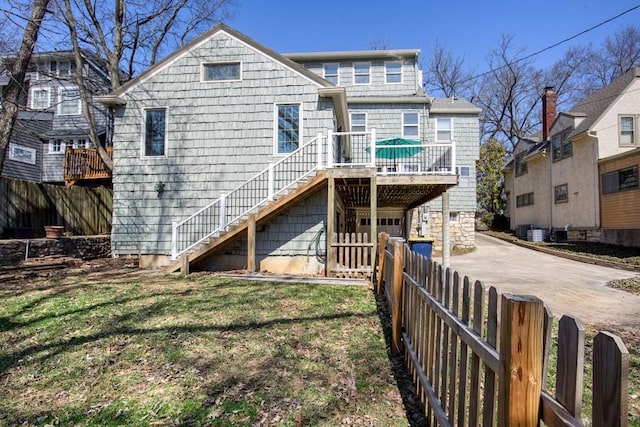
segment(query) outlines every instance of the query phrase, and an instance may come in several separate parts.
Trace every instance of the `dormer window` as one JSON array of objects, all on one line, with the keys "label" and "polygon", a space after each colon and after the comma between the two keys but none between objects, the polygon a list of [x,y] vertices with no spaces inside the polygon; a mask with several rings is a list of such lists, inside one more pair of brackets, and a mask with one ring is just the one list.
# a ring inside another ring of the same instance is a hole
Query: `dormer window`
[{"label": "dormer window", "polygon": [[75,74],[75,61],[61,61],[51,60],[49,64],[49,71],[52,76],[70,76]]},{"label": "dormer window", "polygon": [[215,63],[203,64],[202,69],[202,80],[206,82],[215,81],[236,81],[241,80],[241,62],[231,62],[229,63]]},{"label": "dormer window", "polygon": [[323,66],[324,78],[326,80],[334,84],[334,85],[338,85],[339,83],[339,65],[337,64],[324,64]]},{"label": "dormer window", "polygon": [[552,136],[552,155],[553,161],[558,161],[568,157],[572,157],[572,143],[568,138],[572,130],[573,129],[569,128],[561,132]]}]

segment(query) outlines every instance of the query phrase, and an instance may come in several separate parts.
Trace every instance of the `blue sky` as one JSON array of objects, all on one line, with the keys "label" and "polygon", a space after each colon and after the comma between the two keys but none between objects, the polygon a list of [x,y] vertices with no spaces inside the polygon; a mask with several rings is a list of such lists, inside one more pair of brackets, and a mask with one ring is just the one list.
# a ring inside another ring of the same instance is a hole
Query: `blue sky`
[{"label": "blue sky", "polygon": [[[371,41],[384,41],[389,48],[420,48],[422,59],[426,59],[436,40],[453,50],[456,55],[464,56],[466,64],[477,72],[486,71],[486,54],[496,45],[502,33],[513,33],[517,45],[526,48],[527,53],[534,52],[580,32],[639,4],[640,0],[539,0],[535,1],[501,0],[398,0],[394,1],[370,0],[326,0],[320,1],[298,0],[237,0],[237,9],[233,18],[226,23],[279,53],[298,52],[369,49]],[[592,43],[596,46],[622,26],[632,24],[640,25],[640,8],[595,30],[540,55],[533,60],[537,66],[546,67],[560,57],[571,45]]]}]

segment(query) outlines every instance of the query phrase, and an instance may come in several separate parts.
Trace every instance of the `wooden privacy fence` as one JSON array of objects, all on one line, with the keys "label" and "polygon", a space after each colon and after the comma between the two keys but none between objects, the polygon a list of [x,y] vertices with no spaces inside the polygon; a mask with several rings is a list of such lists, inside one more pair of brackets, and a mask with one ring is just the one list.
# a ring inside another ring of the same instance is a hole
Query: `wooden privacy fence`
[{"label": "wooden privacy fence", "polygon": [[330,276],[345,278],[362,278],[369,279],[372,277],[373,267],[372,268],[373,257],[372,253],[374,249],[375,244],[369,241],[367,233],[334,233],[330,246],[329,256],[337,262],[327,264],[331,266]]},{"label": "wooden privacy fence", "polygon": [[104,188],[66,187],[1,178],[0,183],[0,227],[6,237],[38,237],[44,235],[44,226],[51,225],[63,225],[66,231],[76,235],[88,235],[109,234],[111,229],[113,197],[112,190]]},{"label": "wooden privacy fence", "polygon": [[[569,316],[563,316],[559,322],[556,370],[555,393],[546,390],[552,336],[553,316],[540,299],[531,296],[499,295],[494,287],[487,289],[479,282],[474,283],[410,250],[403,242],[395,241],[390,244],[388,235],[381,234],[379,248],[377,292],[385,295],[392,318],[392,352],[404,355],[406,366],[413,376],[417,391],[431,425],[450,426],[500,425],[537,426],[541,420],[548,426],[581,426],[584,353],[584,328],[579,320]],[[612,334],[601,332],[595,337],[593,345],[592,426],[627,426],[629,355],[622,341]]]}]

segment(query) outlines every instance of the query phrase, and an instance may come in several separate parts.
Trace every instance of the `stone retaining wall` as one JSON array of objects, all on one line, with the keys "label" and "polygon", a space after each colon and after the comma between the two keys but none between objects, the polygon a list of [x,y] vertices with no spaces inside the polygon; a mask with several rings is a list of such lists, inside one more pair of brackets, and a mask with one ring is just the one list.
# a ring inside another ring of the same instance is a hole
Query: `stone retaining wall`
[{"label": "stone retaining wall", "polygon": [[28,246],[28,258],[36,258],[48,256],[65,256],[83,259],[91,259],[111,257],[110,236],[84,236],[62,237],[58,239],[22,239],[0,240],[0,266],[16,265],[25,260],[25,255]]}]

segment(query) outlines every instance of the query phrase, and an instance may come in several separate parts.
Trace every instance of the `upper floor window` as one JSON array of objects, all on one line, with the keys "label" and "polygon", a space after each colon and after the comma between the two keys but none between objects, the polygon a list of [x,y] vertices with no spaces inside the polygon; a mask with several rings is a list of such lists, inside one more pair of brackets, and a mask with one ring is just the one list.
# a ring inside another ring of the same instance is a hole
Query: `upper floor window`
[{"label": "upper floor window", "polygon": [[324,64],[323,67],[324,79],[334,84],[334,85],[338,85],[339,83],[339,65],[337,64]]},{"label": "upper floor window", "polygon": [[370,84],[371,78],[371,63],[353,63],[354,75],[354,84]]},{"label": "upper floor window", "polygon": [[385,83],[402,83],[402,62],[398,61],[394,61],[392,62],[385,62]]},{"label": "upper floor window", "polygon": [[524,158],[526,154],[526,152],[521,152],[515,156],[515,170],[516,176],[522,175],[528,172],[528,165]]},{"label": "upper floor window", "polygon": [[635,166],[626,168],[606,173],[601,175],[602,194],[606,194],[613,193],[634,188],[638,188],[638,166]]},{"label": "upper floor window", "polygon": [[16,144],[10,143],[9,146],[9,154],[8,158],[11,160],[34,165],[36,164],[36,150],[32,148]]},{"label": "upper floor window", "polygon": [[278,104],[276,107],[276,154],[282,154],[291,153],[299,147],[302,132],[301,109],[301,104]]},{"label": "upper floor window", "polygon": [[516,207],[522,207],[532,205],[534,204],[534,194],[535,193],[532,192],[528,193],[516,196]]},{"label": "upper floor window", "polygon": [[58,107],[60,115],[77,115],[81,113],[81,106],[79,93],[79,89],[60,89],[60,98]]},{"label": "upper floor window", "polygon": [[452,142],[452,118],[436,118],[436,142]]},{"label": "upper floor window", "polygon": [[64,152],[66,148],[66,144],[63,140],[57,139],[55,140],[50,140],[49,143],[49,153],[62,153]]},{"label": "upper floor window", "polygon": [[167,135],[167,131],[166,108],[154,108],[144,110],[144,134],[142,151],[143,157],[160,157],[166,155]]},{"label": "upper floor window", "polygon": [[50,92],[48,88],[33,88],[31,92],[31,105],[32,109],[40,110],[50,108]]},{"label": "upper floor window", "polygon": [[203,81],[234,81],[241,80],[241,66],[240,62],[232,62],[228,63],[215,63],[203,64]]},{"label": "upper floor window", "polygon": [[553,135],[552,140],[552,155],[553,161],[557,161],[572,156],[572,143],[568,138],[572,130],[573,129],[569,128],[557,134]]},{"label": "upper floor window", "polygon": [[351,128],[351,132],[367,132],[367,114],[363,112],[350,112]]},{"label": "upper floor window", "polygon": [[636,137],[637,116],[619,116],[619,130],[620,134],[619,137],[619,141],[620,145],[633,145],[637,144]]},{"label": "upper floor window", "polygon": [[419,129],[419,114],[416,112],[404,112],[403,115],[403,126],[402,132],[403,138],[418,139],[420,134]]},{"label": "upper floor window", "polygon": [[60,61],[52,60],[49,64],[49,70],[52,76],[69,76],[75,74],[75,61]]}]

